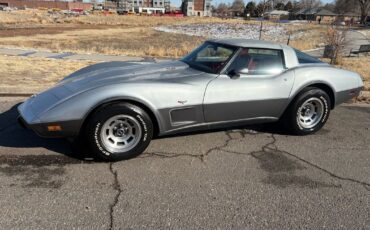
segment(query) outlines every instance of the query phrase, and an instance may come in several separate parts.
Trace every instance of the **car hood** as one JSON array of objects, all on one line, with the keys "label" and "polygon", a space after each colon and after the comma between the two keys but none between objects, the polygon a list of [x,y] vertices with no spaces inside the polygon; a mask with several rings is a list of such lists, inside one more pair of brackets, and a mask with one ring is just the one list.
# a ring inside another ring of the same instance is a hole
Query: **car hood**
[{"label": "car hood", "polygon": [[40,121],[42,115],[52,108],[66,100],[77,95],[89,90],[108,85],[124,83],[141,83],[145,84],[149,81],[177,82],[178,78],[181,78],[203,74],[203,72],[190,68],[188,65],[180,61],[167,61],[169,62],[153,63],[114,62],[94,64],[73,73],[61,81],[56,86],[30,98],[19,106],[19,111],[26,119],[28,123],[36,123]]},{"label": "car hood", "polygon": [[128,83],[128,82],[133,83],[148,81],[168,81],[172,79],[197,75],[201,74],[203,72],[190,68],[186,63],[179,61],[165,61],[167,62],[155,63],[112,62],[96,64],[80,70],[63,79],[59,84],[65,86],[70,91],[74,92],[111,84]]}]

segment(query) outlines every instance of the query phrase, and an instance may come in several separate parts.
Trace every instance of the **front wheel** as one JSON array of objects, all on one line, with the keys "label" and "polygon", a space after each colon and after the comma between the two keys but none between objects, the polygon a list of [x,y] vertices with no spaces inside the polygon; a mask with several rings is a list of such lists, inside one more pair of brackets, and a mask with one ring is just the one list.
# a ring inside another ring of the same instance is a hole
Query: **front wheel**
[{"label": "front wheel", "polygon": [[330,99],[326,92],[320,89],[310,87],[301,92],[298,96],[289,107],[287,112],[286,123],[288,127],[294,134],[301,135],[305,135],[312,134],[316,132],[322,128],[325,124],[328,118],[330,113],[331,103]]},{"label": "front wheel", "polygon": [[127,103],[118,103],[100,107],[91,117],[86,127],[86,135],[90,148],[96,156],[104,160],[113,161],[131,158],[140,154],[144,151],[149,144],[153,136],[153,124],[148,114],[144,110],[137,106]]}]

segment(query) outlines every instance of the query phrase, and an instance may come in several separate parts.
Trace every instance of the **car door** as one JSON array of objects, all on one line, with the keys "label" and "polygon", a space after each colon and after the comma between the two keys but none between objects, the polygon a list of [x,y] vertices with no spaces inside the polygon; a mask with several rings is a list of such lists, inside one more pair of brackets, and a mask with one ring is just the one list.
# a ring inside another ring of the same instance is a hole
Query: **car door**
[{"label": "car door", "polygon": [[267,120],[277,120],[280,116],[288,103],[288,99],[294,80],[294,71],[289,71],[285,68],[283,50],[248,48],[242,48],[224,73],[209,83],[204,96],[204,114],[206,122],[214,122],[252,120],[258,119]]}]

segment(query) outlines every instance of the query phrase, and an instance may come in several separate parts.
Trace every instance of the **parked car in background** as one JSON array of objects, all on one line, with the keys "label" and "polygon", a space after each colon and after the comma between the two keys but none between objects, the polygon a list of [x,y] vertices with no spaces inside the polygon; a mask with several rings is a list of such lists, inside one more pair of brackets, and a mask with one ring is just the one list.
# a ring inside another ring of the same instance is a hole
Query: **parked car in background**
[{"label": "parked car in background", "polygon": [[209,40],[180,60],[157,63],[123,62],[100,63],[82,69],[68,76],[52,88],[30,98],[19,106],[20,122],[42,136],[49,137],[83,137],[92,151],[98,156],[106,160],[118,160],[136,156],[144,151],[154,136],[161,136],[196,130],[282,121],[293,134],[302,135],[312,134],[321,129],[329,118],[330,111],[340,104],[358,95],[363,85],[361,77],[356,73],[331,66],[288,46],[262,41],[239,39]]},{"label": "parked car in background", "polygon": [[12,7],[4,6],[0,5],[0,11],[4,11],[11,12],[9,11],[17,10],[17,8],[16,7]]}]

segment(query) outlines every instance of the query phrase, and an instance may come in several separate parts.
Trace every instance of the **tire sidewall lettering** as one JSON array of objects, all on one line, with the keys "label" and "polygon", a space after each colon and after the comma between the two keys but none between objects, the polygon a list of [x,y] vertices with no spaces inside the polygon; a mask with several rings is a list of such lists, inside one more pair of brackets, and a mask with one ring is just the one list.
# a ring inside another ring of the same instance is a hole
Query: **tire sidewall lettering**
[{"label": "tire sidewall lettering", "polygon": [[146,123],[140,114],[137,114],[136,116],[141,124],[143,129],[143,133],[142,140],[144,142],[146,142],[148,133],[147,125]]},{"label": "tire sidewall lettering", "polygon": [[326,119],[327,120],[329,109],[328,103],[325,97],[321,95],[319,99],[324,103],[324,112],[323,116],[321,120],[321,123],[325,123]]},{"label": "tire sidewall lettering", "polygon": [[304,130],[304,129],[301,125],[299,121],[298,123],[298,120],[300,115],[300,111],[298,108],[296,115],[296,121],[299,129]]},{"label": "tire sidewall lettering", "polygon": [[129,106],[130,109],[137,114],[140,114],[140,110],[136,109],[135,107]]},{"label": "tire sidewall lettering", "polygon": [[94,132],[94,139],[96,144],[98,148],[104,155],[109,156],[111,153],[105,150],[101,144],[100,141],[100,135],[101,129],[100,131],[101,124],[100,122],[96,124]]},{"label": "tire sidewall lettering", "polygon": [[141,124],[143,129],[143,134],[142,141],[145,142],[147,141],[148,134],[148,130],[147,125],[143,118],[142,118],[140,110],[139,111],[136,107],[130,106],[129,107],[135,114],[136,112],[136,116],[135,116]]}]

